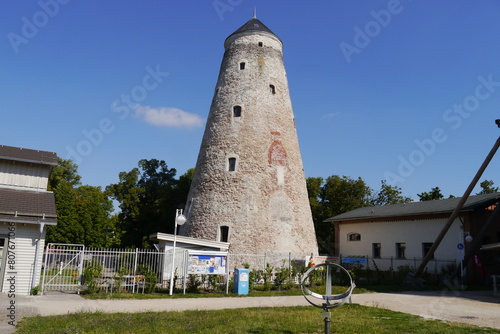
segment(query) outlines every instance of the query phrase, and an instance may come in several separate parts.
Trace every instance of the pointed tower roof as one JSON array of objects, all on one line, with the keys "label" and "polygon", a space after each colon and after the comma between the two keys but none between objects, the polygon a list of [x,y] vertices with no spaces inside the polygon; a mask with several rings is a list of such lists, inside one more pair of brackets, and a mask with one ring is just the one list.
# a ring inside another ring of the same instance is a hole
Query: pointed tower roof
[{"label": "pointed tower roof", "polygon": [[226,42],[231,39],[232,39],[238,35],[251,34],[257,32],[261,32],[268,33],[274,36],[275,37],[282,43],[281,39],[275,34],[265,25],[258,19],[256,17],[256,13],[254,10],[254,14],[253,18],[248,21],[234,32],[226,38]]}]

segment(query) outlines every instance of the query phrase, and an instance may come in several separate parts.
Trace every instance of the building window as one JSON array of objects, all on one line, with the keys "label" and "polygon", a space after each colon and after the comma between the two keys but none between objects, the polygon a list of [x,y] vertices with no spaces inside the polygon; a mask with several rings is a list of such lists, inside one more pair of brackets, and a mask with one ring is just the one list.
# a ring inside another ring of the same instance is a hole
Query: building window
[{"label": "building window", "polygon": [[228,171],[235,171],[236,169],[236,158],[232,157],[228,159]]},{"label": "building window", "polygon": [[361,235],[358,233],[351,233],[347,235],[347,240],[350,241],[360,241],[361,239]]},{"label": "building window", "polygon": [[396,243],[396,257],[399,259],[405,259],[406,257],[406,243]]},{"label": "building window", "polygon": [[233,109],[233,117],[241,117],[241,106],[234,106]]},{"label": "building window", "polygon": [[[430,243],[422,243],[422,257],[425,257],[428,253],[433,244],[432,242]],[[432,259],[434,259],[434,256],[432,256]]]},{"label": "building window", "polygon": [[245,62],[241,62],[240,65],[240,70],[244,70],[245,68]]},{"label": "building window", "polygon": [[372,246],[372,256],[375,258],[380,258],[381,256],[381,244],[379,243],[373,243]]},{"label": "building window", "polygon": [[274,85],[270,84],[272,85],[269,85],[270,91],[272,94],[276,94],[276,90]]},{"label": "building window", "polygon": [[229,238],[229,226],[220,226],[219,231],[219,241],[222,242],[228,242]]},{"label": "building window", "polygon": [[263,43],[262,42],[258,42],[258,46],[261,47],[263,46]]}]

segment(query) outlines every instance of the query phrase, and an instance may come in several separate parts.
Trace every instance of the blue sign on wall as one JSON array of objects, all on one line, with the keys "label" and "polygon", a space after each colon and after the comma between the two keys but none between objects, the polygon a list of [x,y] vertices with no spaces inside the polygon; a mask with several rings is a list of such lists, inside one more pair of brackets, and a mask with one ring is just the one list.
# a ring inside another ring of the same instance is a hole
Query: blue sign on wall
[{"label": "blue sign on wall", "polygon": [[342,263],[361,264],[366,264],[366,259],[364,258],[343,258],[342,261]]}]

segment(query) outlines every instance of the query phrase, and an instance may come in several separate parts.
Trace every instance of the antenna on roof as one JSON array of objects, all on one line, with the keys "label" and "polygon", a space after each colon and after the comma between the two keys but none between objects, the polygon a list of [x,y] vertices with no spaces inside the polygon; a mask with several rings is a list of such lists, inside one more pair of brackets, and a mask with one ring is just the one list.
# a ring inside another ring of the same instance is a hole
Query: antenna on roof
[{"label": "antenna on roof", "polygon": [[256,7],[254,7],[254,9],[253,18],[256,19],[257,17],[256,11]]}]

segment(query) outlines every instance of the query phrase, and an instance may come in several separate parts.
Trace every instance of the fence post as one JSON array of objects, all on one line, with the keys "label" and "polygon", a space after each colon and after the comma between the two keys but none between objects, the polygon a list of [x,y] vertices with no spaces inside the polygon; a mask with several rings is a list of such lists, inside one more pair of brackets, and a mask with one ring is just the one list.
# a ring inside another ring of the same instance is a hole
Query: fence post
[{"label": "fence post", "polygon": [[138,250],[136,247],[135,252],[134,266],[133,277],[132,292],[135,293],[135,278],[137,271]]},{"label": "fence post", "polygon": [[391,278],[393,281],[394,277],[394,269],[393,256],[391,256],[391,268],[390,266],[391,270]]},{"label": "fence post", "polygon": [[42,272],[43,272],[42,279],[42,284],[41,295],[45,294],[44,293],[45,283],[45,278],[47,270],[47,265],[49,253],[48,251],[51,244],[49,242],[46,247],[44,252],[45,258],[45,260]]},{"label": "fence post", "polygon": [[83,282],[83,264],[85,256],[85,247],[84,245],[80,254],[80,258],[78,266],[78,284],[77,293],[80,294],[80,290]]}]

